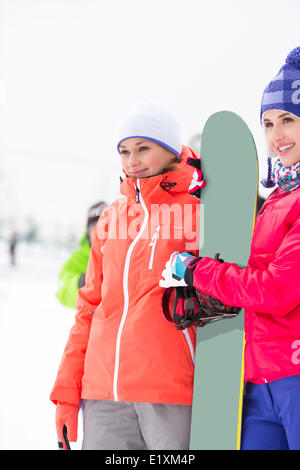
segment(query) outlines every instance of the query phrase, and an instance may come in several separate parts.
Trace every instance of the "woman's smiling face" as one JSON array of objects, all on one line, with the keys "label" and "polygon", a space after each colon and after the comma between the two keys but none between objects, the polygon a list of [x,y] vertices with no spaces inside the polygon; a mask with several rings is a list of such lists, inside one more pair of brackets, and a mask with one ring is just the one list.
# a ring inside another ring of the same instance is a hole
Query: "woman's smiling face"
[{"label": "woman's smiling face", "polygon": [[142,138],[130,138],[121,142],[119,149],[121,156],[122,167],[126,173],[128,175],[134,178],[145,178],[160,174],[175,158],[175,155],[160,145],[150,140]]},{"label": "woman's smiling face", "polygon": [[300,161],[300,119],[293,114],[280,110],[267,110],[263,116],[263,121],[266,133],[267,142],[272,151],[277,154],[282,164],[286,167],[291,166]]}]

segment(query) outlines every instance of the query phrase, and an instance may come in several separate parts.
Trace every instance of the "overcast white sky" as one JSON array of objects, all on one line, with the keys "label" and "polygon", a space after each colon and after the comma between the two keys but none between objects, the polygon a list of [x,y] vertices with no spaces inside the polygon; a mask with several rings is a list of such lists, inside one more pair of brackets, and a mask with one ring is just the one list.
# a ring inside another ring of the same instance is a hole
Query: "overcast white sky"
[{"label": "overcast white sky", "polygon": [[84,228],[87,207],[102,198],[110,202],[118,196],[120,170],[115,137],[119,121],[130,106],[140,100],[154,100],[173,112],[182,126],[184,143],[188,144],[193,134],[200,133],[207,118],[216,111],[227,109],[240,114],[252,130],[257,145],[261,167],[266,157],[263,137],[259,122],[259,114],[261,95],[266,85],[276,74],[291,49],[300,45],[300,0],[206,0],[24,0],[0,0],[0,219],[14,221],[15,227],[21,231],[25,218],[32,217],[40,223],[42,235],[51,238],[58,232],[65,236],[72,230],[79,237]]}]

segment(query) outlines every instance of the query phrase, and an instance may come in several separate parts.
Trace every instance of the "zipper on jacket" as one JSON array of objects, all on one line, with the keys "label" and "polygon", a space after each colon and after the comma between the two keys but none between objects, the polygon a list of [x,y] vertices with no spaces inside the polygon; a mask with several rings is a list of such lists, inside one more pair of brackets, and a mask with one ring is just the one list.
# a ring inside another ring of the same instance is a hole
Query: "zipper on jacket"
[{"label": "zipper on jacket", "polygon": [[137,185],[135,189],[136,193],[136,203],[139,203],[140,201],[140,190]]},{"label": "zipper on jacket", "polygon": [[149,270],[152,270],[153,265],[153,261],[155,249],[159,234],[160,230],[160,225],[159,225],[156,230],[152,238],[152,240],[150,244],[148,245],[152,247],[151,252],[149,264]]},{"label": "zipper on jacket", "polygon": [[147,225],[149,217],[149,213],[141,195],[139,179],[137,179],[137,184],[138,192],[135,193],[139,195],[139,202],[141,202],[143,209],[145,213],[145,217],[140,230],[136,237],[131,243],[128,249],[125,260],[123,275],[123,283],[124,305],[121,320],[118,331],[116,343],[115,360],[114,374],[113,381],[113,390],[114,400],[118,401],[117,385],[118,385],[119,362],[120,356],[120,345],[122,333],[125,321],[127,316],[129,304],[129,300],[128,283],[130,262],[131,256],[134,248],[136,244],[141,237]]}]

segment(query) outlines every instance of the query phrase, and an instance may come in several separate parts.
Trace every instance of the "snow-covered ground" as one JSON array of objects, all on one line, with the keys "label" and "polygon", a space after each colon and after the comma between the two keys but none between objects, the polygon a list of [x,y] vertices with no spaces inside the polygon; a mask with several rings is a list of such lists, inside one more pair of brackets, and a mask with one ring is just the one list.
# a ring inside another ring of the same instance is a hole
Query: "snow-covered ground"
[{"label": "snow-covered ground", "polygon": [[[0,372],[1,376],[0,397],[0,450],[57,450],[57,444],[55,422],[55,405],[50,402],[49,397],[69,331],[74,321],[75,311],[62,306],[55,297],[58,273],[64,261],[70,254],[65,250],[54,248],[47,248],[37,245],[20,244],[17,248],[16,266],[11,266],[6,243],[0,241]],[[79,419],[79,437],[77,443],[71,444],[72,449],[80,449],[82,434],[82,418],[80,410]]]}]

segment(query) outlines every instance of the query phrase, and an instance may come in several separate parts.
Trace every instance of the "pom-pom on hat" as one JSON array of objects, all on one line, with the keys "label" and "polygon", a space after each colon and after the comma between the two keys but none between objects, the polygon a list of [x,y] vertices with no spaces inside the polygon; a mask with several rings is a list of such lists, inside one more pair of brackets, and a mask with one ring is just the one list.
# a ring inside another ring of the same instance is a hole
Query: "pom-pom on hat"
[{"label": "pom-pom on hat", "polygon": [[261,122],[264,112],[271,109],[282,110],[293,114],[300,118],[300,47],[297,47],[290,52],[286,59],[285,63],[281,68],[276,76],[268,85],[264,91],[261,106],[260,116]]},{"label": "pom-pom on hat", "polygon": [[118,137],[118,143],[117,148],[120,153],[119,147],[121,142],[129,138],[144,138],[155,142],[169,150],[179,158],[182,148],[181,134],[180,127],[175,118],[162,108],[155,104],[142,103],[137,105],[128,112],[120,127]]}]

